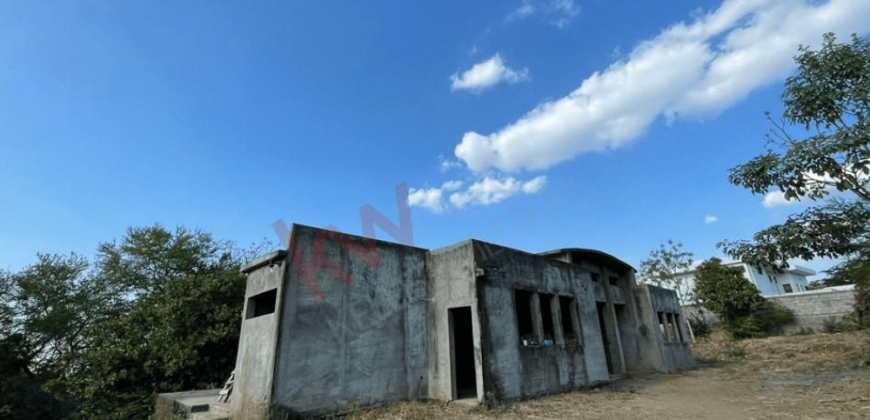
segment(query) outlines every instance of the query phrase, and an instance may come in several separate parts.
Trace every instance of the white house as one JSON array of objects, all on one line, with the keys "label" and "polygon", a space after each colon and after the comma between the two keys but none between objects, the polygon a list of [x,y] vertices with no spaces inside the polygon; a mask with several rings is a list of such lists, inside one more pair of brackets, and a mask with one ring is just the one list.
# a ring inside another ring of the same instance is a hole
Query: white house
[{"label": "white house", "polygon": [[[739,261],[723,261],[722,266],[742,268],[745,277],[758,288],[763,297],[777,296],[789,293],[803,292],[808,290],[808,284],[807,277],[817,273],[810,269],[793,265],[787,270],[776,270],[770,267],[755,266]],[[703,261],[694,264],[690,270],[678,273],[676,277],[685,279],[685,290],[694,290],[694,282],[697,269]],[[693,302],[693,298],[689,297],[684,304]]]}]

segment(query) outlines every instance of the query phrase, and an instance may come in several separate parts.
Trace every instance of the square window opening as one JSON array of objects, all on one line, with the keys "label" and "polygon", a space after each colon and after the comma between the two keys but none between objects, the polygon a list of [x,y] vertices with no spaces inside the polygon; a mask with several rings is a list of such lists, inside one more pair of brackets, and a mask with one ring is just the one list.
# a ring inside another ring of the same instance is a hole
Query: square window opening
[{"label": "square window opening", "polygon": [[250,319],[274,313],[276,308],[277,294],[277,289],[274,289],[267,291],[248,298],[246,314],[245,319]]}]

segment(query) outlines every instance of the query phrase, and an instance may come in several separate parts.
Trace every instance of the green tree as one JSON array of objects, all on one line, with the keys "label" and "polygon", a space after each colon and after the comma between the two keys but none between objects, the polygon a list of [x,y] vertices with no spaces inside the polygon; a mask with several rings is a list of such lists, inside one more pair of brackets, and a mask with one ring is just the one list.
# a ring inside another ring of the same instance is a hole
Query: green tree
[{"label": "green tree", "polygon": [[94,343],[88,351],[72,359],[69,374],[53,385],[62,386],[73,399],[79,402],[77,417],[84,419],[134,419],[147,418],[154,410],[154,393],[219,387],[234,368],[241,322],[241,312],[244,299],[245,279],[235,267],[222,273],[188,276],[166,284],[163,291],[141,299],[123,316],[107,322],[90,332]]},{"label": "green tree", "polygon": [[[815,52],[802,45],[796,58],[798,73],[787,79],[782,97],[785,107],[782,123],[771,122],[776,126],[768,136],[768,152],[732,169],[729,176],[729,181],[758,194],[780,191],[789,200],[825,200],[835,191],[852,193],[850,198],[836,198],[792,216],[783,223],[763,230],[755,234],[752,241],[723,241],[718,244],[728,255],[755,265],[772,265],[776,267],[787,267],[789,258],[847,257],[870,244],[870,192],[867,182],[870,177],[870,42],[853,35],[851,44],[837,44],[833,34],[826,34],[821,49]],[[787,126],[798,127],[806,133],[805,139],[794,138]]]},{"label": "green tree", "polygon": [[735,338],[763,337],[780,329],[782,325],[792,320],[794,314],[791,310],[764,300],[756,287],[744,277],[743,268],[723,266],[720,260],[713,258],[701,264],[696,272],[695,287],[695,297],[702,306],[722,316],[725,322],[725,328]]},{"label": "green tree", "polygon": [[147,418],[153,411],[154,393],[218,386],[227,378],[234,366],[246,282],[238,269],[255,251],[241,251],[231,243],[215,241],[208,233],[179,228],[174,231],[157,225],[143,228],[130,228],[120,242],[105,243],[99,246],[96,276],[121,299],[114,316],[81,333],[88,344],[86,351],[69,353],[60,364],[63,374],[48,384],[57,395],[74,400],[78,404],[73,417],[84,419],[130,419]]},{"label": "green tree", "polygon": [[22,336],[23,341],[21,351],[28,360],[28,370],[40,374],[52,372],[61,356],[83,350],[86,344],[82,334],[84,330],[95,325],[108,316],[106,303],[112,298],[106,295],[99,281],[88,275],[89,262],[84,258],[74,254],[68,256],[53,254],[38,254],[38,261],[12,276],[14,295],[13,300],[15,316],[14,331]]},{"label": "green tree", "polygon": [[650,258],[641,261],[640,268],[640,274],[641,282],[671,289],[676,291],[681,303],[685,303],[691,296],[692,290],[685,277],[677,276],[677,273],[688,271],[693,262],[693,253],[682,250],[682,244],[668,240],[667,245],[661,244],[659,248],[650,252]]},{"label": "green tree", "polygon": [[701,264],[696,271],[694,294],[697,301],[706,308],[722,316],[726,322],[750,315],[764,304],[764,300],[755,286],[744,277],[742,268],[724,266],[719,259],[713,258]]},{"label": "green tree", "polygon": [[120,290],[122,295],[134,298],[144,297],[156,293],[164,292],[168,284],[190,275],[207,275],[224,271],[236,263],[233,259],[234,247],[231,243],[216,241],[211,234],[198,230],[190,230],[184,227],[177,227],[174,232],[158,224],[149,227],[129,228],[120,243],[115,241],[101,244],[98,249],[97,264],[102,278],[114,288]]},{"label": "green tree", "polygon": [[[802,46],[796,60],[798,67],[797,74],[787,79],[782,97],[785,107],[782,124],[774,123],[775,128],[768,137],[769,152],[732,169],[728,180],[736,185],[742,186],[757,194],[779,191],[789,200],[826,200],[821,204],[789,217],[785,222],[757,232],[751,241],[723,241],[718,244],[729,256],[757,265],[769,265],[779,268],[788,267],[788,259],[797,258],[807,260],[819,257],[845,257],[846,261],[831,272],[836,281],[844,281],[844,277],[855,276],[857,305],[856,310],[859,320],[870,311],[870,280],[866,276],[864,252],[870,247],[870,113],[870,41],[854,36],[849,44],[838,44],[833,34],[825,34],[821,50],[814,51]],[[800,140],[789,133],[788,126],[800,128],[807,135]],[[831,198],[831,194],[836,191],[847,195]]]},{"label": "green tree", "polygon": [[55,399],[40,388],[44,382],[59,375],[58,364],[62,356],[81,351],[86,347],[82,334],[85,329],[96,324],[101,317],[99,297],[92,278],[87,276],[88,261],[74,254],[68,256],[39,254],[37,263],[28,266],[18,273],[0,273],[0,349],[0,409],[4,410],[3,418],[20,419],[63,418],[71,407],[67,402]]}]

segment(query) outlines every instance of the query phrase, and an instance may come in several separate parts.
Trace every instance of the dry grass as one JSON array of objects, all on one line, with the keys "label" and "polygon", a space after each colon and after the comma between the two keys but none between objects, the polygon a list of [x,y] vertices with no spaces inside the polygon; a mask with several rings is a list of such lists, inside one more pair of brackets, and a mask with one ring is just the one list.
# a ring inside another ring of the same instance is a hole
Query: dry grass
[{"label": "dry grass", "polygon": [[355,410],[347,416],[352,419],[548,419],[562,418],[583,419],[642,419],[646,420],[699,419],[837,419],[870,418],[870,370],[859,362],[870,350],[870,330],[845,333],[786,336],[736,341],[719,332],[695,344],[694,351],[700,362],[699,368],[682,374],[639,377],[621,381],[604,388],[562,394],[529,401],[499,405],[490,409],[457,403],[431,402],[404,403],[370,410]]}]

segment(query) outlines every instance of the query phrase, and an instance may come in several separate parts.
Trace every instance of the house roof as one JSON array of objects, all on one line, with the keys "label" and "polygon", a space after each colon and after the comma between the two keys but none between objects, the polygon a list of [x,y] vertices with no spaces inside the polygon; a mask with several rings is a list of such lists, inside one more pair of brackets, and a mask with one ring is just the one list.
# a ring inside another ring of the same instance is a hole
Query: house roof
[{"label": "house roof", "polygon": [[588,261],[613,268],[620,272],[632,271],[636,271],[632,266],[617,258],[607,253],[598,250],[578,248],[561,248],[538,253],[539,256],[550,257],[560,254],[570,253],[573,261],[581,260]]},{"label": "house roof", "polygon": [[[817,274],[814,270],[807,268],[791,264],[789,268],[784,270],[784,272],[806,277],[807,276],[811,276]],[[692,263],[692,265],[687,270],[676,273],[678,274],[684,274],[696,272],[700,265],[708,260],[700,260]],[[737,260],[728,260],[726,261],[722,261],[721,265],[732,267],[748,265],[750,264]]]}]

